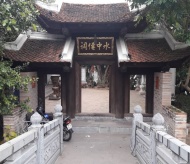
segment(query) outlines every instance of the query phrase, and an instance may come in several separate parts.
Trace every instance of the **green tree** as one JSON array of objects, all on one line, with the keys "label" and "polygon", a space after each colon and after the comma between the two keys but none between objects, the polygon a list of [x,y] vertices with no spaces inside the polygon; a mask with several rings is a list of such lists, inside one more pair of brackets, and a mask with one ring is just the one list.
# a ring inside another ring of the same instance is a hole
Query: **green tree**
[{"label": "green tree", "polygon": [[15,108],[17,104],[15,103],[18,101],[16,96],[14,95],[14,91],[22,89],[26,91],[27,89],[27,84],[32,80],[28,77],[22,77],[20,74],[20,70],[23,69],[23,66],[18,66],[14,68],[10,67],[12,66],[12,62],[8,61],[1,61],[0,64],[0,114],[10,114],[13,108]]},{"label": "green tree", "polygon": [[34,30],[36,30],[36,24],[35,26],[36,18],[36,17],[38,13],[34,5],[34,0],[0,0],[0,32],[1,40],[2,42],[7,41],[11,41],[15,39],[20,33],[25,31],[29,29],[29,27],[33,27]]},{"label": "green tree", "polygon": [[[31,27],[35,30],[36,30],[36,24],[35,26],[36,18],[36,17],[38,13],[34,5],[35,0],[0,0],[0,116],[1,120],[0,120],[2,123],[2,114],[9,114],[15,106],[15,102],[17,98],[14,94],[13,95],[14,90],[24,89],[25,90],[27,89],[27,85],[30,80],[28,77],[23,77],[20,75],[20,71],[25,67],[21,66],[18,66],[15,68],[12,67],[13,62],[5,60],[4,61],[3,54],[3,46],[5,42],[15,40],[17,36],[21,33],[26,31],[27,29]],[[3,126],[1,123],[0,128],[0,140],[3,139]]]},{"label": "green tree", "polygon": [[[156,23],[160,23],[166,26],[167,28],[175,38],[179,41],[186,42],[190,43],[190,32],[189,28],[190,24],[190,0],[131,0],[132,2],[131,6],[134,10],[134,7],[140,11],[139,18],[141,20],[144,16],[149,23],[149,27],[153,27]],[[140,10],[140,9],[143,5],[146,6],[144,10]]]},{"label": "green tree", "polygon": [[27,30],[32,26],[35,31],[36,29],[36,24],[35,26],[36,18],[38,12],[35,7],[34,4],[34,0],[0,0],[0,114],[6,114],[11,112],[11,111],[15,106],[16,97],[14,96],[13,91],[16,90],[22,89],[26,90],[27,83],[31,80],[27,77],[22,77],[20,74],[20,70],[22,70],[26,65],[22,66],[18,66],[15,68],[12,67],[12,62],[10,61],[4,60],[3,55],[3,46],[5,42],[15,40],[17,36],[21,33],[26,31]]},{"label": "green tree", "polygon": [[[138,19],[140,20],[145,17],[147,21],[149,26],[147,27],[151,29],[155,27],[155,24],[160,24],[164,25],[177,41],[188,43],[190,43],[190,0],[131,0],[132,4],[131,5],[132,9],[136,8],[139,12],[139,16]],[[190,92],[190,63],[188,59],[179,70],[177,73],[177,78],[179,83],[182,88],[189,92]],[[141,8],[144,7],[144,9]]]}]

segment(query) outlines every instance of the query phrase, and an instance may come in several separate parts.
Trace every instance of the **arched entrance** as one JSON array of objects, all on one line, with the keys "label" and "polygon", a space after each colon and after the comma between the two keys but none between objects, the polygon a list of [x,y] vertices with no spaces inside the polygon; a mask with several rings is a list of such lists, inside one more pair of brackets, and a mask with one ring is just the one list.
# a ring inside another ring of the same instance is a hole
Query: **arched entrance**
[{"label": "arched entrance", "polygon": [[[122,46],[122,42],[120,42],[117,38],[113,45],[113,51],[112,55],[105,55],[103,54],[99,55],[96,53],[89,55],[79,55],[76,44],[71,44],[68,46],[68,50],[65,54],[65,58],[61,58],[64,61],[69,58],[71,60],[67,63],[58,63],[61,65],[50,65],[53,67],[45,68],[42,70],[38,71],[39,82],[38,97],[44,97],[45,89],[44,88],[45,81],[44,81],[46,74],[59,74],[61,77],[61,104],[63,108],[63,112],[70,116],[74,118],[77,113],[81,113],[81,65],[109,65],[110,67],[109,94],[109,113],[113,114],[117,118],[122,118],[130,113],[130,75],[138,74],[142,74],[146,75],[146,89],[145,108],[145,112],[151,114],[153,110],[153,88],[154,80],[153,76],[155,71],[146,68],[142,66],[138,67],[135,65],[130,66],[130,62],[127,62],[125,58],[121,58],[122,54],[125,57],[129,54],[125,53],[125,51],[121,52]],[[68,43],[74,43],[74,40],[68,39]],[[64,48],[67,49],[67,41]],[[74,51],[69,52],[70,49]],[[55,66],[58,68],[53,68]]]},{"label": "arched entrance", "polygon": [[[127,96],[124,92],[124,81],[125,79],[121,72],[117,69],[117,63],[113,61],[107,61],[103,59],[97,60],[97,62],[92,61],[84,59],[86,60],[84,61],[76,61],[74,62],[74,66],[70,73],[69,78],[70,84],[72,83],[73,84],[68,86],[69,88],[69,93],[68,93],[71,97],[70,96],[70,101],[68,100],[67,102],[68,104],[74,115],[81,112],[81,76],[80,65],[88,63],[95,64],[99,65],[97,64],[103,63],[109,65],[110,65],[111,69],[109,89],[109,113],[111,113],[115,114],[115,117],[122,118],[124,117],[124,112],[125,114],[124,108],[124,104],[127,102],[124,102],[125,96]],[[72,115],[71,111],[68,108],[69,115]],[[71,109],[75,109],[76,110],[73,110]]]}]

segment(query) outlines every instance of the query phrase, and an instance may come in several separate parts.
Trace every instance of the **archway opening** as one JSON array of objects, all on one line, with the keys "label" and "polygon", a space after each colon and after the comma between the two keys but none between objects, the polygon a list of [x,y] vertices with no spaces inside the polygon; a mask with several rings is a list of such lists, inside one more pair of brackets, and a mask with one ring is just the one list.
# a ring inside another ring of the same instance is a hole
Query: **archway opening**
[{"label": "archway opening", "polygon": [[46,76],[45,93],[45,110],[47,113],[52,112],[52,113],[54,112],[54,108],[56,104],[61,104],[61,78],[60,74],[47,74]]},{"label": "archway opening", "polygon": [[110,74],[110,65],[82,65],[81,68],[81,113],[91,114],[102,113],[109,113],[109,94]]},{"label": "archway opening", "polygon": [[136,75],[130,75],[130,113],[134,113],[134,108],[136,105],[140,105],[142,108],[142,113],[145,113],[146,109],[145,103],[146,99],[146,76],[144,75],[140,75],[134,74]]}]

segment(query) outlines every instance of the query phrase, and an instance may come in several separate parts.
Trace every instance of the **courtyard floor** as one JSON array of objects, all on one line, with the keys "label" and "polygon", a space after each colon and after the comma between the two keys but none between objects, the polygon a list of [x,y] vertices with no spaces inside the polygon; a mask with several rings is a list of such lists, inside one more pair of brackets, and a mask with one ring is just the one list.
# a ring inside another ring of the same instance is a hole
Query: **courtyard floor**
[{"label": "courtyard floor", "polygon": [[[81,90],[82,96],[82,113],[109,113],[109,89],[103,88],[82,88],[82,92]],[[140,105],[142,108],[144,113],[145,105],[145,97],[144,95],[140,95],[138,91],[131,90],[130,93],[130,113],[133,113],[133,110],[136,105]],[[46,112],[54,112],[54,108],[56,104],[61,104],[61,100],[49,100],[49,99],[48,95],[46,98],[46,102],[45,106]],[[51,92],[51,88],[47,88],[47,94]]]}]

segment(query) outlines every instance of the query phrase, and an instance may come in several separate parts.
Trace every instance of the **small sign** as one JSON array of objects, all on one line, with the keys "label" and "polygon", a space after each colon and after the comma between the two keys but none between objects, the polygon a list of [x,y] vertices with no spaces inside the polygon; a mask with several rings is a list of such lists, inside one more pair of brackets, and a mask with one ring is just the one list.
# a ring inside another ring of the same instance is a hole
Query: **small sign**
[{"label": "small sign", "polygon": [[113,55],[114,39],[114,37],[78,37],[77,40],[77,45],[78,55]]}]

